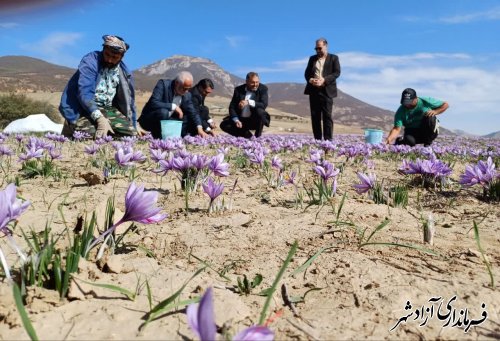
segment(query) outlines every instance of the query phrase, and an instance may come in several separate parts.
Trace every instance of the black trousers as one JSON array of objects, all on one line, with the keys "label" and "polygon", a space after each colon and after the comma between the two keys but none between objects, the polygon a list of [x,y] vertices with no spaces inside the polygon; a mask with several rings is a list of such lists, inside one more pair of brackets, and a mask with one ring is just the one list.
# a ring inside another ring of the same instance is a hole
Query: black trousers
[{"label": "black trousers", "polygon": [[438,133],[435,129],[437,121],[437,118],[434,116],[429,117],[425,115],[421,123],[420,127],[416,128],[405,128],[404,134],[403,138],[396,140],[395,144],[401,145],[405,145],[414,146],[417,144],[424,144],[424,146],[430,145],[438,135]]},{"label": "black trousers", "polygon": [[256,108],[251,108],[251,113],[252,113],[250,117],[239,117],[239,119],[242,124],[242,128],[237,128],[234,121],[229,117],[224,118],[220,125],[221,130],[233,136],[240,137],[250,138],[254,136],[249,130],[255,130],[255,137],[260,137],[262,134],[264,123],[263,117],[266,117],[267,113],[264,109]]},{"label": "black trousers", "polygon": [[311,120],[313,133],[315,139],[320,140],[322,139],[327,140],[332,140],[333,136],[333,120],[332,113],[333,103],[333,99],[327,96],[325,92],[323,91],[316,93],[311,93],[309,96],[311,116]]}]

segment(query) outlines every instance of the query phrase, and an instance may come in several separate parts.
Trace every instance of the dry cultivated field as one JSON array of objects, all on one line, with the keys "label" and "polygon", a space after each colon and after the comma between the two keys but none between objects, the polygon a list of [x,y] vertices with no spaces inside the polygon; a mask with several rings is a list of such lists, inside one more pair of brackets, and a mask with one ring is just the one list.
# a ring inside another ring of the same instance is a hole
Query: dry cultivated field
[{"label": "dry cultivated field", "polygon": [[[0,247],[6,257],[12,281],[2,266],[0,270],[0,340],[29,339],[18,308],[23,305],[38,339],[111,339],[199,339],[188,325],[185,306],[198,300],[211,287],[218,339],[227,339],[251,325],[264,324],[273,332],[275,339],[325,340],[340,339],[500,339],[500,297],[498,288],[500,257],[499,140],[439,138],[432,148],[402,148],[365,144],[360,135],[337,135],[332,143],[313,141],[308,134],[274,134],[296,125],[295,132],[308,131],[308,122],[274,120],[261,139],[249,141],[221,135],[209,140],[183,140],[65,141],[56,135],[34,137],[13,135],[0,137],[0,189],[4,199],[15,184],[17,198],[0,202]],[[12,285],[21,286],[22,304],[16,306]],[[117,227],[104,242],[96,237],[111,226]],[[424,228],[434,232],[431,243],[423,243]]]}]

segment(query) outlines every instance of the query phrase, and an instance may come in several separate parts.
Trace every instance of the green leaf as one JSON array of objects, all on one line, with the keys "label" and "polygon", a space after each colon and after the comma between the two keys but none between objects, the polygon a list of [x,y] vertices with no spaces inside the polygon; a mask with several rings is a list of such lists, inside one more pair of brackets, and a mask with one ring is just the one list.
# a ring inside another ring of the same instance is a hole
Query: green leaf
[{"label": "green leaf", "polygon": [[325,251],[329,249],[334,248],[334,246],[326,246],[317,251],[316,253],[300,266],[294,271],[293,271],[291,275],[292,277],[299,273],[300,273],[306,270],[316,258],[320,255]]},{"label": "green leaf", "polygon": [[189,282],[203,271],[205,270],[205,266],[196,271],[175,293],[159,303],[145,316],[146,321],[143,325],[144,327],[153,320],[159,315],[169,310],[173,307],[172,305],[175,300],[180,296],[182,292]]},{"label": "green leaf", "polygon": [[22,296],[19,288],[17,284],[13,283],[13,294],[15,301],[15,303],[21,318],[23,326],[31,340],[38,340],[38,337],[35,330],[32,325],[24,306]]},{"label": "green leaf", "polygon": [[477,245],[482,257],[482,259],[486,267],[489,274],[491,287],[494,288],[494,278],[489,261],[486,258],[480,242],[479,230],[478,225],[475,221],[473,221],[474,237],[477,243]]},{"label": "green leaf", "polygon": [[273,295],[286,269],[290,263],[298,247],[297,241],[295,241],[290,249],[288,254],[273,283],[270,290],[259,318],[259,326],[264,324],[268,309]]},{"label": "green leaf", "polygon": [[133,302],[135,300],[136,294],[127,289],[117,286],[109,284],[104,284],[100,283],[90,282],[80,279],[77,278],[73,276],[73,278],[90,285],[103,288],[108,289],[112,291],[117,292],[124,295]]},{"label": "green leaf", "polygon": [[[372,232],[366,240],[365,244],[369,242],[372,237],[379,231],[385,227],[390,221],[389,219],[386,219],[376,227],[374,231],[372,231]],[[363,235],[364,237],[364,232]],[[362,242],[362,239],[361,240]],[[361,245],[360,246],[361,248]]]},{"label": "green leaf", "polygon": [[262,282],[263,278],[264,277],[260,274],[256,274],[253,280],[252,279],[251,287],[254,288],[258,286]]},{"label": "green leaf", "polygon": [[369,243],[364,243],[359,246],[360,248],[365,246],[372,245],[392,246],[399,247],[409,248],[417,250],[431,255],[438,256],[439,256],[439,254],[432,250],[425,248],[409,244],[390,243],[388,242],[371,242]]}]

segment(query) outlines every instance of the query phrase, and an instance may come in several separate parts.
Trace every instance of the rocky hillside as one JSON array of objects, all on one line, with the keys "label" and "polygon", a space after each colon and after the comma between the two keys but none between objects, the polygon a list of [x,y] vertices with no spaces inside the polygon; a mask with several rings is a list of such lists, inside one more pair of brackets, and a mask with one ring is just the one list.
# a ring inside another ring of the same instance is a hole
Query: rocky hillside
[{"label": "rocky hillside", "polygon": [[157,80],[161,78],[174,78],[177,73],[184,70],[192,72],[195,82],[203,78],[209,78],[213,80],[215,87],[214,93],[221,96],[232,96],[234,87],[244,82],[244,80],[225,71],[211,60],[197,57],[175,55],[169,58],[163,59],[154,63],[141,68],[135,71],[137,87],[144,91],[152,91]]}]

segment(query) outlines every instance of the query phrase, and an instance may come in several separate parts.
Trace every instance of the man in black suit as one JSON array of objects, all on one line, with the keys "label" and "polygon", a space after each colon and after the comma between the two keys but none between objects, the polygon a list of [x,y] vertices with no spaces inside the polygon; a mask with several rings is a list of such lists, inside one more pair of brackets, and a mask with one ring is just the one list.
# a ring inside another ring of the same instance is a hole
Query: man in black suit
[{"label": "man in black suit", "polygon": [[[331,140],[333,136],[333,120],[332,116],[333,98],[337,97],[337,90],[336,79],[340,76],[341,70],[338,56],[333,54],[328,54],[328,44],[325,38],[321,38],[316,41],[315,51],[316,49],[316,55],[311,56],[305,71],[305,78],[307,83],[304,94],[309,95],[311,115],[312,126],[314,138],[318,140]],[[322,129],[321,120],[323,120],[323,131]]]},{"label": "man in black suit", "polygon": [[255,137],[260,137],[262,133],[264,124],[269,128],[270,120],[270,116],[265,110],[268,104],[268,88],[264,84],[260,84],[259,75],[254,72],[249,72],[246,77],[246,83],[235,88],[233,96],[229,106],[229,115],[220,123],[220,128],[227,133],[234,136],[239,137],[251,138],[253,135],[249,130],[255,130]]},{"label": "man in black suit", "polygon": [[201,120],[192,102],[190,90],[193,84],[193,77],[191,73],[186,71],[179,72],[174,80],[163,79],[159,80],[153,91],[152,95],[146,104],[138,121],[144,129],[149,130],[154,138],[161,138],[161,120],[184,120],[183,126],[185,126],[188,118],[193,121],[199,135],[203,137],[209,136],[203,130]]},{"label": "man in black suit", "polygon": [[[203,131],[210,135],[214,135],[214,130],[216,127],[214,120],[210,116],[209,109],[204,103],[205,99],[209,94],[213,92],[214,88],[214,84],[212,80],[208,78],[204,78],[197,83],[190,91],[192,96],[192,102],[200,117]],[[188,117],[186,122],[185,129],[183,129],[182,136],[186,135],[190,135],[194,136],[198,134],[196,124],[193,120]]]}]

